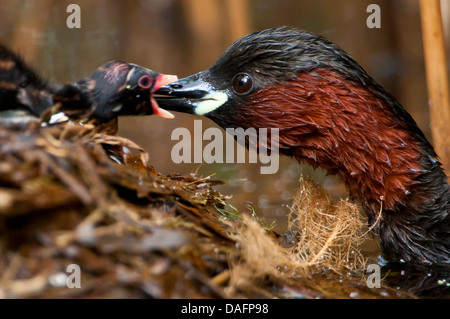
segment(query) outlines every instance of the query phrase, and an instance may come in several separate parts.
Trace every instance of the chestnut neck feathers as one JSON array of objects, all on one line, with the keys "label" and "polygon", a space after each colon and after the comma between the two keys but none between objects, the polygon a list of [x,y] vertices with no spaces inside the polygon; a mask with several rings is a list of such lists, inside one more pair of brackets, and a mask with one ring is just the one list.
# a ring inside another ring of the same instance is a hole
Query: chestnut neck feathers
[{"label": "chestnut neck feathers", "polygon": [[366,87],[348,82],[343,76],[328,69],[318,69],[298,75],[297,79],[284,84],[261,90],[248,98],[244,108],[238,108],[238,114],[246,120],[241,123],[251,127],[256,123],[264,127],[280,127],[280,152],[315,166],[320,166],[343,178],[353,198],[359,200],[367,213],[371,224],[377,220],[381,209],[381,215],[375,229],[380,235],[386,259],[393,261],[446,263],[450,262],[450,195],[445,175],[431,146],[414,123],[393,113],[391,104]]},{"label": "chestnut neck feathers", "polygon": [[[377,220],[380,210],[381,215],[374,230],[379,233],[385,258],[390,261],[423,264],[429,263],[450,265],[450,192],[446,176],[432,146],[407,111],[388,93],[379,85],[344,51],[335,44],[317,35],[298,30],[283,27],[254,33],[239,39],[223,54],[211,68],[200,73],[200,77],[217,89],[227,93],[229,97],[227,103],[205,115],[224,128],[233,127],[280,128],[280,153],[325,169],[343,178],[353,198],[359,200],[367,213],[371,224]],[[252,85],[248,92],[236,91],[233,85],[236,74],[246,74],[246,86],[251,79]]]}]

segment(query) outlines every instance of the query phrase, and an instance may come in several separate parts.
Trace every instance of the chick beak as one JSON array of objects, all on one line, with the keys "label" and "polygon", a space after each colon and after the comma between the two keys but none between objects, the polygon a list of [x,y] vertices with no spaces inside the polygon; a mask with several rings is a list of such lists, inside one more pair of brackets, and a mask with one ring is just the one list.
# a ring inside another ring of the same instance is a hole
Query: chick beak
[{"label": "chick beak", "polygon": [[162,87],[154,93],[157,95],[154,97],[160,106],[167,110],[199,115],[204,115],[216,109],[224,104],[228,101],[228,95],[223,91],[217,89],[204,79],[203,71],[199,73],[171,83]]},{"label": "chick beak", "polygon": [[[157,76],[152,92],[153,93],[163,87],[173,82],[178,80],[178,77],[174,75],[169,75],[161,74]],[[161,116],[161,117],[171,119],[175,117],[173,114],[166,110],[160,107],[152,94],[151,96],[151,104],[153,112],[154,115]]]}]

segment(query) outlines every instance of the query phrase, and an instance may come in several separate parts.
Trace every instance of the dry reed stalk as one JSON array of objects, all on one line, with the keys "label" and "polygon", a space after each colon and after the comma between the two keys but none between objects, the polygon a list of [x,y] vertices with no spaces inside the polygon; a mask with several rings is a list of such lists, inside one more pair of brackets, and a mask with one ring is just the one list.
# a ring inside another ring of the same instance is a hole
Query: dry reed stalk
[{"label": "dry reed stalk", "polygon": [[429,101],[429,105],[431,122],[433,141],[436,151],[448,175],[450,171],[450,98],[448,76],[445,47],[444,35],[439,0],[420,0],[423,39]]}]

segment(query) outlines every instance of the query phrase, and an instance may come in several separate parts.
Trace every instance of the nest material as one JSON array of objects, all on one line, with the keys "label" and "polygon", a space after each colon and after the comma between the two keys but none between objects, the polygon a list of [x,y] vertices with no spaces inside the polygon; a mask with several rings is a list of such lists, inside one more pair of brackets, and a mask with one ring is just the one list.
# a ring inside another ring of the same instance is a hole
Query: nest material
[{"label": "nest material", "polygon": [[[8,298],[168,298],[349,297],[356,289],[361,297],[374,297],[373,292],[367,288],[361,275],[339,284],[339,269],[356,269],[360,259],[356,258],[353,265],[336,261],[349,258],[348,248],[354,249],[351,243],[357,236],[349,221],[355,217],[353,207],[334,207],[332,211],[340,216],[339,209],[349,210],[348,219],[327,217],[331,205],[328,199],[320,210],[324,215],[312,219],[312,227],[305,233],[301,211],[308,211],[307,215],[318,213],[307,209],[305,197],[314,202],[314,194],[307,192],[308,184],[302,184],[303,189],[294,205],[296,213],[293,215],[289,243],[256,220],[235,212],[226,205],[226,197],[214,190],[214,186],[223,183],[209,178],[200,178],[193,175],[183,176],[176,174],[161,177],[148,163],[145,151],[131,141],[114,135],[117,128],[116,120],[106,124],[74,122],[45,127],[34,121],[18,127],[0,126],[0,296]],[[79,265],[81,272],[81,288],[71,289],[67,287],[68,265]],[[334,269],[332,277],[322,275],[327,268]],[[322,230],[324,240],[317,241],[315,235]],[[316,202],[307,204],[318,207]]]},{"label": "nest material", "polygon": [[[288,232],[277,241],[268,236],[257,222],[246,218],[245,223],[247,229],[241,233],[243,249],[245,260],[234,267],[231,288],[243,287],[249,291],[258,279],[270,277],[279,282],[285,282],[286,286],[297,286],[301,283],[310,287],[315,286],[315,290],[309,290],[303,287],[296,292],[303,297],[336,297],[338,289],[333,292],[334,288],[322,275],[326,273],[336,280],[349,273],[362,280],[362,276],[365,266],[366,260],[360,252],[359,247],[363,240],[362,234],[363,224],[357,205],[351,203],[346,200],[335,201],[325,192],[321,186],[309,179],[301,177],[300,187],[293,204],[289,218]],[[313,280],[308,280],[311,276],[315,276]],[[350,287],[357,284],[353,282]],[[350,276],[346,279],[351,281]]]}]

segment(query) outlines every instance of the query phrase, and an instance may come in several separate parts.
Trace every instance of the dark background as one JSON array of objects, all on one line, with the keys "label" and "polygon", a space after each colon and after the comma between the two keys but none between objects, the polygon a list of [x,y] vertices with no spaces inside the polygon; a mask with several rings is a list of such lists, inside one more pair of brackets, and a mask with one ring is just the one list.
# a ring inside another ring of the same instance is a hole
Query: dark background
[{"label": "dark background", "polygon": [[[70,82],[92,74],[95,69],[109,60],[118,59],[138,64],[162,73],[177,75],[181,78],[209,67],[233,41],[246,34],[257,30],[284,25],[293,26],[320,34],[337,43],[348,52],[411,113],[427,136],[430,137],[419,6],[417,0],[342,0],[338,1],[318,0],[140,0],[125,1],[113,0],[90,1],[32,0],[26,1],[0,0],[0,41],[17,51],[47,79],[58,82]],[[282,159],[278,175],[259,175],[260,164],[176,164],[171,161],[170,150],[178,141],[171,141],[171,132],[178,127],[192,128],[194,119],[201,118],[177,113],[176,119],[170,120],[154,117],[133,117],[121,119],[119,135],[130,138],[145,148],[150,153],[150,162],[160,173],[178,172],[184,174],[195,172],[203,176],[211,175],[227,181],[227,185],[218,189],[224,193],[233,195],[231,202],[241,210],[245,210],[244,201],[251,201],[258,214],[272,218],[286,215],[301,173],[310,174],[336,196],[345,196],[345,191],[337,178],[326,177],[324,172],[301,166],[289,159]],[[66,27],[67,5],[75,3],[81,7],[81,29],[70,29]],[[366,8],[371,2],[381,6],[381,29],[368,29]],[[450,1],[441,1],[445,30],[449,31]],[[203,129],[215,124],[203,118]]]}]

